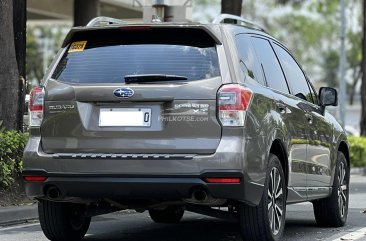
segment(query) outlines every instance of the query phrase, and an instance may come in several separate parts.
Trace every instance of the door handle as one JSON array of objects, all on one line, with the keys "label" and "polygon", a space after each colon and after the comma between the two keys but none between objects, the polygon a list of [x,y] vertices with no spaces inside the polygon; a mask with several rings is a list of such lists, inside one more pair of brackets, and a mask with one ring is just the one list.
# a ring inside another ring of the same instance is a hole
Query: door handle
[{"label": "door handle", "polygon": [[286,113],[286,106],[283,102],[279,101],[280,102],[275,102],[275,104],[278,109],[281,113]]},{"label": "door handle", "polygon": [[313,122],[313,118],[312,114],[308,113],[305,113],[305,116],[309,123],[311,124]]}]

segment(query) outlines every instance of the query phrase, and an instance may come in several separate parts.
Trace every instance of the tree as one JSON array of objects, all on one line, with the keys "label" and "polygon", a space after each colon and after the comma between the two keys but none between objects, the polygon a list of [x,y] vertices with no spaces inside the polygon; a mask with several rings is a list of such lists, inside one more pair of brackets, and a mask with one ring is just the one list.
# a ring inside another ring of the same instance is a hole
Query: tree
[{"label": "tree", "polygon": [[[28,26],[27,31],[27,36],[26,45],[27,51],[26,55],[27,59],[26,65],[27,87],[27,92],[29,92],[32,87],[39,84],[43,77],[44,73],[44,60],[47,66],[50,63],[60,48],[65,36],[69,30],[71,26],[67,24],[56,24],[51,26],[47,25]],[[46,38],[48,46],[45,49],[44,42],[43,42]]]},{"label": "tree", "polygon": [[21,129],[19,125],[19,94],[20,90],[19,85],[20,78],[17,66],[16,55],[14,40],[13,13],[13,0],[0,0],[0,25],[2,30],[0,36],[0,111],[0,118],[3,122],[4,127],[7,129]]},{"label": "tree", "polygon": [[361,111],[361,121],[360,125],[361,133],[362,136],[366,136],[366,0],[363,0],[363,8],[362,6],[363,12],[362,10],[363,16],[363,20],[362,24],[363,28],[362,39],[362,57],[361,68],[362,73],[361,94],[361,102],[362,106]]},{"label": "tree", "polygon": [[99,0],[74,0],[74,26],[83,26],[87,24],[90,20],[100,15],[100,11]]},{"label": "tree", "polygon": [[41,51],[41,47],[37,40],[36,36],[34,32],[39,29],[37,29],[32,27],[28,27],[27,34],[27,44],[26,42],[27,51],[26,74],[28,82],[28,91],[34,86],[31,86],[33,81],[36,80],[37,84],[38,85],[43,76],[43,68],[42,63],[43,59],[42,58],[43,56]]},{"label": "tree", "polygon": [[361,77],[362,71],[361,73],[361,68],[362,54],[360,32],[349,32],[347,36],[348,42],[350,44],[350,48],[347,51],[347,60],[348,66],[351,71],[351,82],[349,88],[349,102],[351,106],[354,102],[354,98],[356,93],[356,86],[358,86],[359,81]]},{"label": "tree", "polygon": [[221,3],[221,13],[225,13],[232,14],[239,16],[241,16],[242,4],[242,0],[222,0]]},{"label": "tree", "polygon": [[338,74],[339,68],[339,51],[335,50],[329,50],[323,54],[323,60],[321,64],[322,69],[324,69],[324,77],[320,80],[330,86],[337,86],[339,82]]},{"label": "tree", "polygon": [[26,21],[27,17],[26,10],[26,0],[18,1],[20,0],[13,0],[13,21],[14,35],[14,39],[16,58],[19,75],[19,84],[18,101],[17,124],[17,129],[22,130],[23,123],[24,107],[24,101],[26,81]]}]

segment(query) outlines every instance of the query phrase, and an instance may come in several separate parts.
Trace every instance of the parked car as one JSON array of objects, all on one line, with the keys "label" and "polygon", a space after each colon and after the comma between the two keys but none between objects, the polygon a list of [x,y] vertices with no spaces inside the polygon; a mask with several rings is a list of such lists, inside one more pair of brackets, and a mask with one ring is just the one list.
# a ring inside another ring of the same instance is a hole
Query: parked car
[{"label": "parked car", "polygon": [[344,128],[348,136],[354,136],[359,137],[360,135],[360,131],[353,126],[351,125],[346,125],[345,128]]},{"label": "parked car", "polygon": [[55,59],[49,68],[41,85],[30,92],[30,138],[24,153],[24,177],[27,196],[38,199],[40,224],[46,237],[51,240],[78,240],[83,238],[93,216],[125,209],[147,210],[154,221],[160,223],[177,223],[187,210],[212,216],[238,220],[240,231],[244,240],[280,240],[285,228],[286,205],[309,201],[313,203],[316,222],[321,226],[340,227],[345,224],[348,212],[350,159],[346,133],[325,107],[337,105],[337,92],[334,88],[322,87],[318,94],[299,64],[287,48],[257,25],[239,17],[223,14],[211,24],[189,23],[164,23],[130,24],[107,18],[95,18],[88,26],[72,28]]},{"label": "parked car", "polygon": [[30,96],[31,95],[27,94],[25,96],[24,108],[23,121],[23,131],[28,131],[29,125],[29,102]]}]

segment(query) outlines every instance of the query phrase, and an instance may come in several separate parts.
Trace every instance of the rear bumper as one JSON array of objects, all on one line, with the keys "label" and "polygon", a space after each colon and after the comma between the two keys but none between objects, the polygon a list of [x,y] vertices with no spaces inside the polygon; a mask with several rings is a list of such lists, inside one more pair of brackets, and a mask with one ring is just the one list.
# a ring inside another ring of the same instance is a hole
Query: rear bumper
[{"label": "rear bumper", "polygon": [[[22,176],[46,176],[47,180],[43,182],[25,182],[25,187],[28,197],[45,198],[45,190],[51,186],[55,186],[60,190],[62,197],[66,199],[71,198],[96,199],[107,198],[122,199],[171,200],[178,200],[191,197],[193,189],[204,189],[215,198],[239,200],[244,200],[244,185],[243,174],[237,171],[211,172],[205,172],[199,175],[173,175],[165,176],[119,175],[105,175],[101,176],[82,174],[74,175],[46,173],[40,170],[25,170]],[[208,183],[203,179],[206,177],[219,177],[240,178],[240,183]]]},{"label": "rear bumper", "polygon": [[[258,205],[263,194],[264,174],[262,170],[265,165],[259,161],[245,166],[247,155],[244,151],[247,142],[242,139],[242,129],[226,130],[215,153],[207,155],[155,155],[151,156],[143,154],[99,155],[95,154],[71,155],[59,155],[43,153],[41,145],[41,140],[39,136],[31,135],[24,152],[24,175],[43,175],[49,178],[43,183],[26,183],[26,190],[29,197],[44,198],[44,185],[59,185],[65,195],[72,197],[99,198],[110,196],[127,197],[139,196],[175,199],[189,197],[191,188],[197,186],[205,188],[211,195],[217,198],[239,200],[252,205]],[[231,177],[232,172],[239,174],[242,181],[238,184],[212,184],[204,182],[202,178],[213,173],[212,177],[220,177],[215,174],[222,174],[222,177]]]}]

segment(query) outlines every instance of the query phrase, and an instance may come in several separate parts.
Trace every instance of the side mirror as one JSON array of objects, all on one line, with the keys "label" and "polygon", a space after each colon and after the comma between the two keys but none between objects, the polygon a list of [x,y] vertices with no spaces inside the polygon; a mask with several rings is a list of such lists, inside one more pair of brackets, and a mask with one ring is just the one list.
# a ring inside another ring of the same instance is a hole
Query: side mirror
[{"label": "side mirror", "polygon": [[337,106],[338,104],[338,99],[337,90],[333,88],[329,87],[321,87],[319,91],[320,104],[322,107],[329,106]]}]

